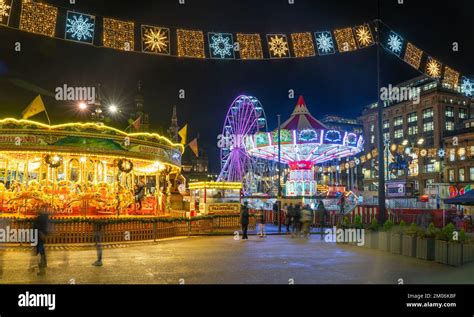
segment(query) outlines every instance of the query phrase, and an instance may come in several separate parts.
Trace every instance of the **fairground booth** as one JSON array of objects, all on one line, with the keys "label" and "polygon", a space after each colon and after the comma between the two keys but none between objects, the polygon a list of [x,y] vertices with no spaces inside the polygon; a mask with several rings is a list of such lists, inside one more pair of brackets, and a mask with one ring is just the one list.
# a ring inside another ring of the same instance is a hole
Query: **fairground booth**
[{"label": "fairground booth", "polygon": [[238,214],[240,211],[241,199],[242,183],[236,182],[197,182],[193,183],[189,183],[190,195],[190,216],[213,214]]},{"label": "fairground booth", "polygon": [[[172,142],[158,134],[146,133],[129,133],[97,123],[71,123],[56,125],[48,125],[28,120],[2,119],[0,123],[0,213],[20,216],[34,214],[40,206],[48,205],[51,211],[58,215],[71,216],[116,215],[155,215],[164,213],[169,199],[170,175],[179,173],[183,146]],[[134,202],[138,192],[142,207]]]}]

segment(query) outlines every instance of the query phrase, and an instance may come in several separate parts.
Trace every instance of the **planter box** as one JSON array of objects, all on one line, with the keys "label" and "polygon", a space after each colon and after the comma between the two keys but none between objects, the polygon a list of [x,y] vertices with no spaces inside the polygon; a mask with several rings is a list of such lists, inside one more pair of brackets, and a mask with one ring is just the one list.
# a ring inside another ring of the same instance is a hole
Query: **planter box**
[{"label": "planter box", "polygon": [[435,243],[435,261],[439,263],[448,264],[448,242],[439,240],[436,240]]},{"label": "planter box", "polygon": [[402,239],[403,235],[398,233],[392,233],[391,235],[390,248],[390,252],[394,254],[402,254]]},{"label": "planter box", "polygon": [[389,252],[390,250],[391,235],[390,232],[380,231],[378,234],[378,249],[382,251],[386,251]]},{"label": "planter box", "polygon": [[474,261],[474,244],[463,244],[463,263],[469,263]]},{"label": "planter box", "polygon": [[417,238],[416,236],[408,235],[403,235],[402,238],[402,253],[403,255],[412,257],[416,257],[417,243]]},{"label": "planter box", "polygon": [[379,238],[378,231],[368,230],[364,230],[364,243],[363,247],[366,248],[378,249],[378,240]]},{"label": "planter box", "polygon": [[446,264],[453,266],[462,266],[463,264],[463,244],[459,243],[448,243],[448,263]]},{"label": "planter box", "polygon": [[432,261],[435,259],[435,239],[433,238],[422,238],[418,237],[417,239],[416,246],[416,258]]}]

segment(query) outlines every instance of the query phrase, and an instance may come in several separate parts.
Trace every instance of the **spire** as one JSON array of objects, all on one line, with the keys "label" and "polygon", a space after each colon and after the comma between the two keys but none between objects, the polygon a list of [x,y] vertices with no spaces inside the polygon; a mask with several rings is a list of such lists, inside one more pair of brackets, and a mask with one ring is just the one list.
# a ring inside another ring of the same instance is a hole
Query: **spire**
[{"label": "spire", "polygon": [[178,123],[177,110],[176,106],[173,106],[172,116],[171,120],[171,124],[168,130],[168,133],[173,142],[178,142],[178,136],[179,128]]}]

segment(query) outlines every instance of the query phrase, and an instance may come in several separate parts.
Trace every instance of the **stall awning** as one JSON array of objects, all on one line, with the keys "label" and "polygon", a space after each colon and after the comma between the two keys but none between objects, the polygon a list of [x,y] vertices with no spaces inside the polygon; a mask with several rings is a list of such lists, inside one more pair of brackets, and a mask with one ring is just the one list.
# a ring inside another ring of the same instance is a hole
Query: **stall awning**
[{"label": "stall awning", "polygon": [[449,204],[468,205],[474,205],[474,190],[471,190],[466,193],[465,194],[454,198],[446,199],[444,201],[445,204]]}]

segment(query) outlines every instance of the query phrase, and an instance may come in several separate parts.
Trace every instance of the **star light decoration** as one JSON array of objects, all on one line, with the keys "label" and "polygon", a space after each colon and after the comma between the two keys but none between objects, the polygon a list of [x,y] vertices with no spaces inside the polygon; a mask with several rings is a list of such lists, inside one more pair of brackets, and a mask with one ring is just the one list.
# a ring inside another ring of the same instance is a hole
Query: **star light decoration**
[{"label": "star light decoration", "polygon": [[426,64],[426,68],[425,71],[430,77],[437,78],[441,77],[441,63],[429,56]]},{"label": "star light decoration", "polygon": [[372,34],[371,30],[368,24],[363,24],[358,26],[354,27],[354,32],[356,39],[359,48],[363,48],[371,46],[375,44]]},{"label": "star light decoration", "polygon": [[454,88],[459,86],[459,81],[460,73],[447,66],[445,66],[444,70],[444,74],[443,83],[447,84]]},{"label": "star light decoration", "polygon": [[461,80],[461,92],[465,95],[469,97],[474,97],[474,80],[468,78],[464,76],[463,76]]},{"label": "star light decoration", "polygon": [[165,55],[170,55],[170,41],[169,43],[170,35],[170,30],[167,28],[145,25],[141,25],[142,39],[142,52],[149,53]]},{"label": "star light decoration", "polygon": [[417,69],[420,67],[420,64],[423,53],[423,51],[412,44],[413,43],[408,43],[407,46],[404,57],[404,60],[413,67]]},{"label": "star light decoration", "polygon": [[56,27],[56,23],[58,10],[56,7],[45,4],[28,1],[24,1],[21,8],[20,21],[19,29],[25,31],[33,33],[45,35],[50,37],[54,37]]},{"label": "star light decoration", "polygon": [[357,45],[353,35],[352,28],[348,27],[349,28],[335,29],[334,31],[334,35],[337,45],[338,49],[340,53],[348,52],[357,50]]},{"label": "star light decoration", "polygon": [[403,45],[403,38],[394,32],[392,31],[391,30],[387,41],[387,47],[390,52],[400,57],[402,49]]},{"label": "star light decoration", "polygon": [[237,33],[237,41],[241,59],[263,59],[263,54],[261,40],[259,33],[248,34],[242,33]]},{"label": "star light decoration", "polygon": [[330,31],[323,31],[321,32],[315,32],[316,44],[317,49],[319,55],[325,55],[334,54],[335,52],[334,42]]},{"label": "star light decoration", "polygon": [[233,35],[230,33],[217,33],[209,32],[208,35],[210,58],[227,59],[235,59],[234,46]]},{"label": "star light decoration", "polygon": [[302,33],[293,33],[292,32],[291,37],[293,44],[293,49],[295,56],[299,58],[315,56],[315,50],[311,32],[304,32]]},{"label": "star light decoration", "polygon": [[8,25],[10,15],[11,5],[11,1],[4,0],[0,0],[0,24],[7,25]]},{"label": "star light decoration", "polygon": [[134,51],[134,22],[123,21],[110,18],[103,18],[103,43],[104,47],[127,51]]},{"label": "star light decoration", "polygon": [[286,58],[290,57],[289,46],[287,38],[288,37],[284,34],[268,34],[267,36],[267,40],[270,56],[272,58]]},{"label": "star light decoration", "polygon": [[92,44],[94,39],[95,17],[90,15],[68,11],[67,13],[66,22],[65,39],[78,42]]},{"label": "star light decoration", "polygon": [[202,31],[195,31],[191,30],[177,29],[178,56],[182,57],[195,58],[205,58],[204,41],[204,36]]}]

